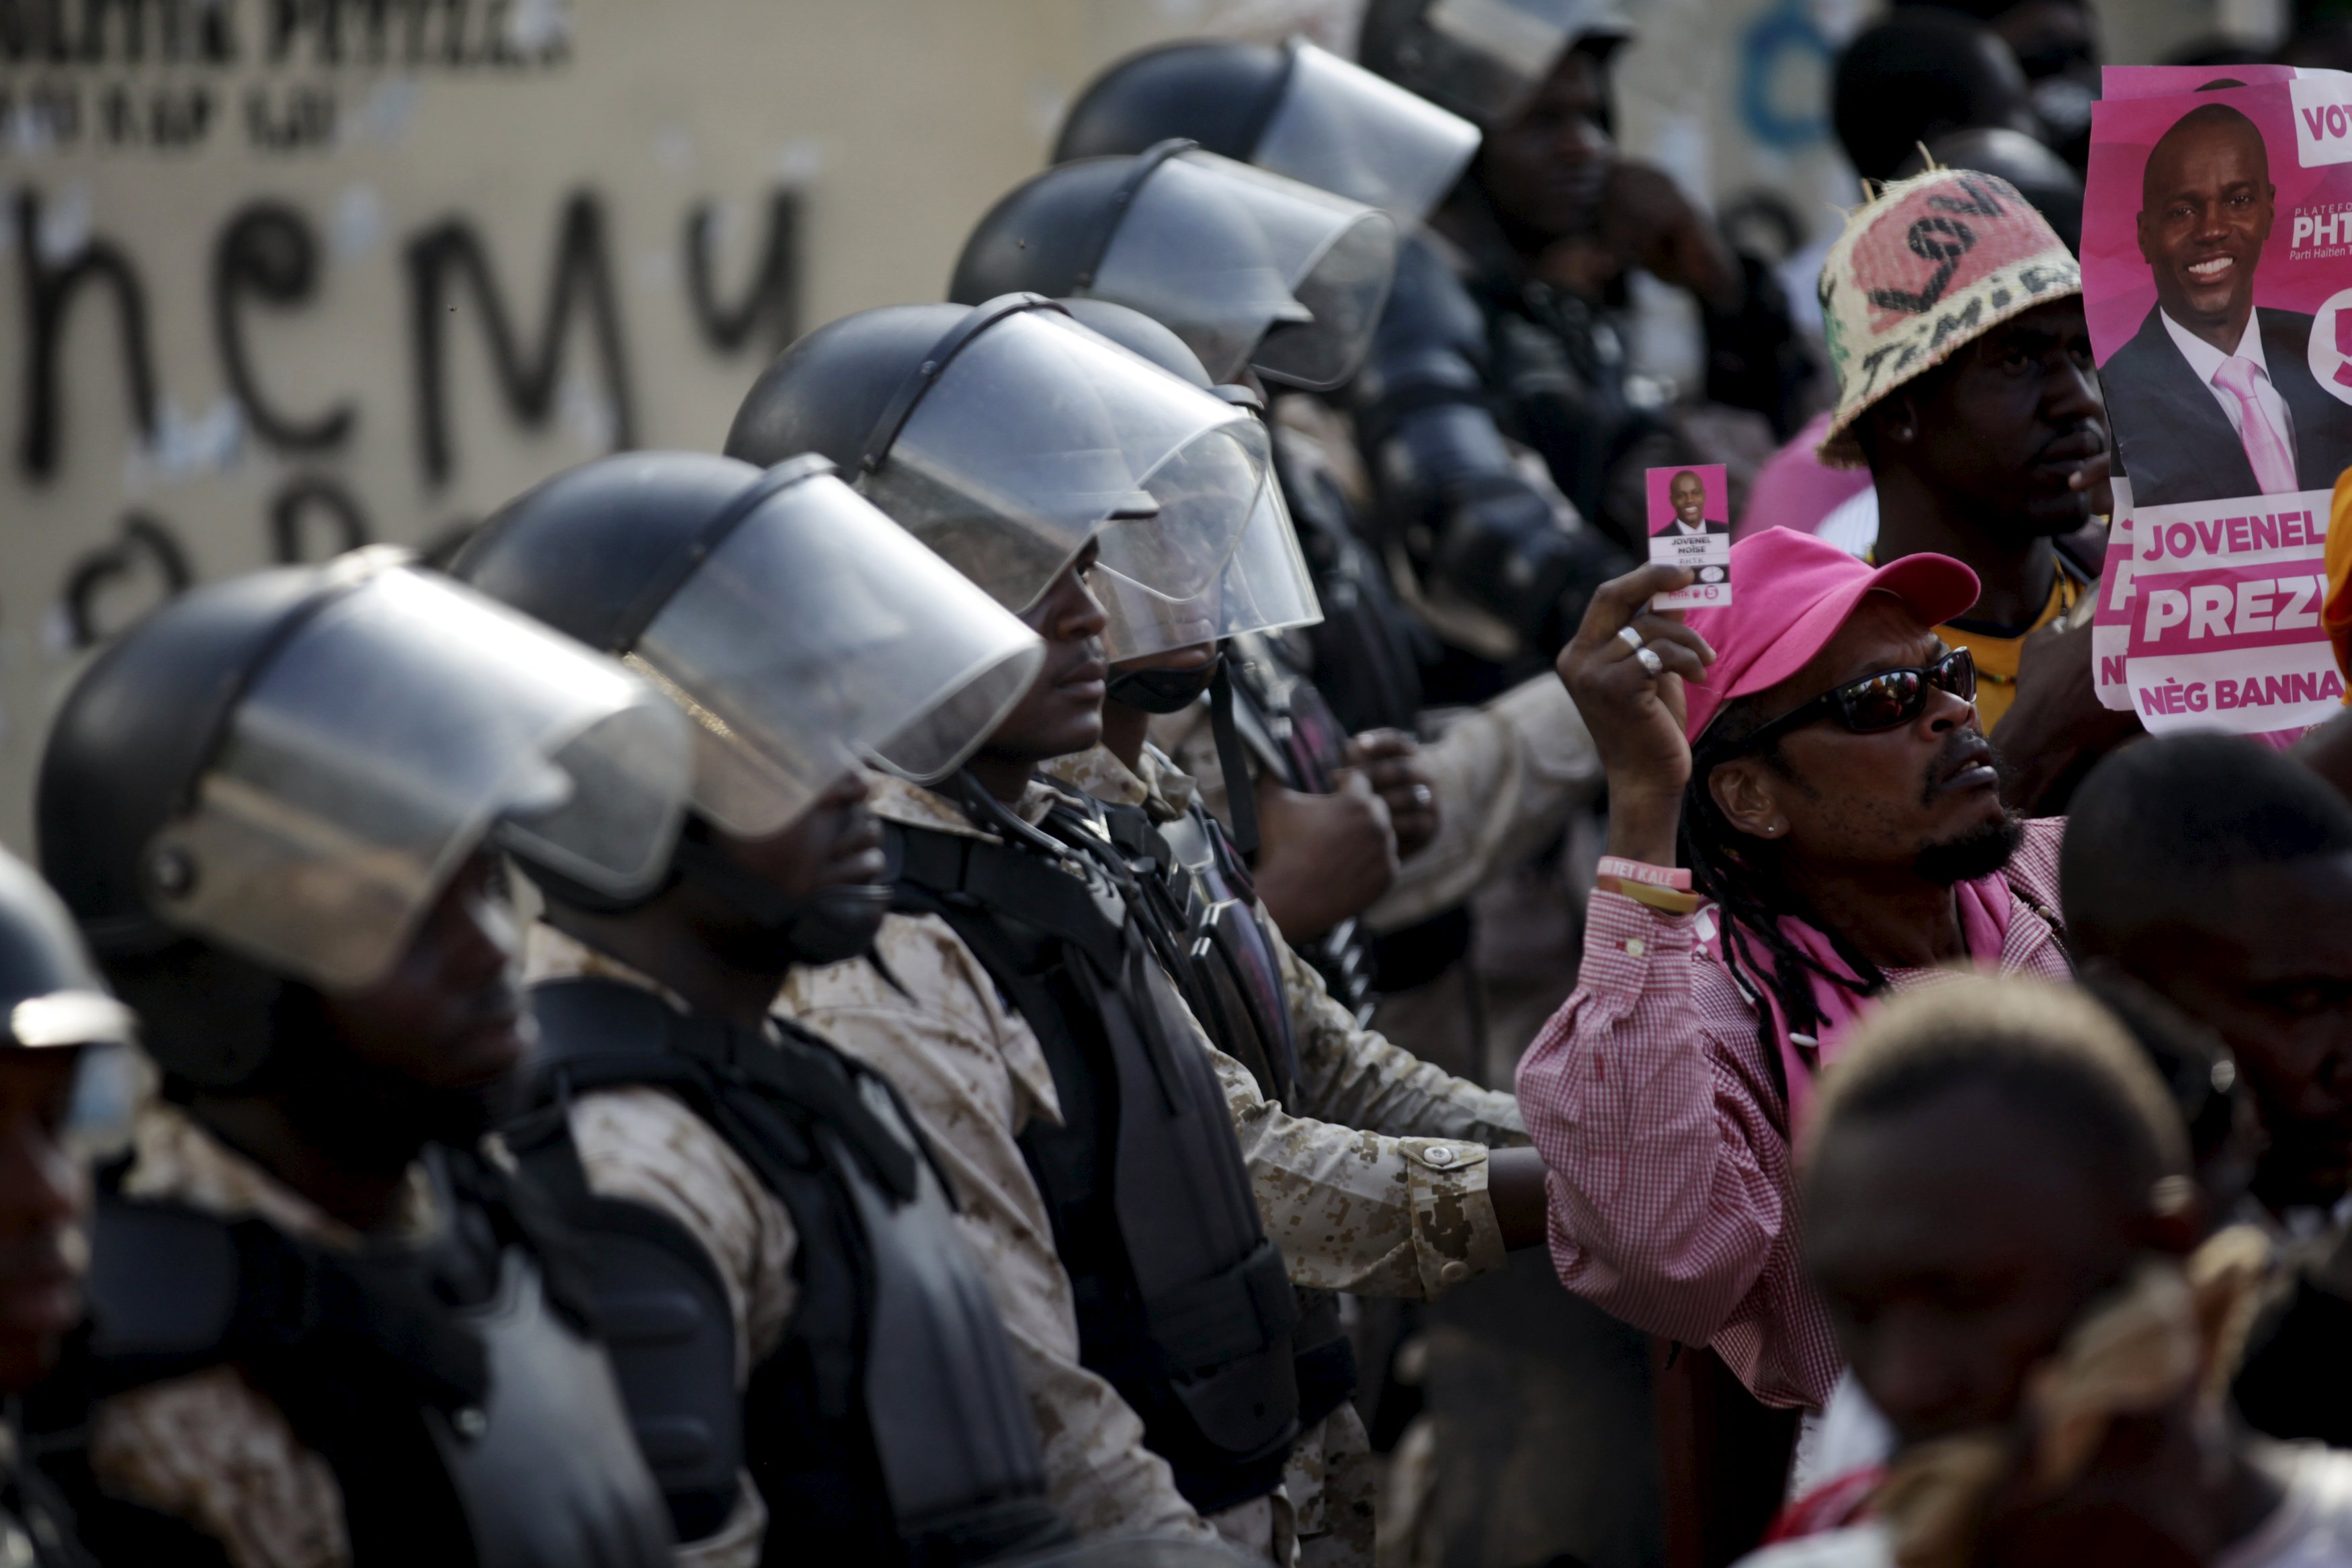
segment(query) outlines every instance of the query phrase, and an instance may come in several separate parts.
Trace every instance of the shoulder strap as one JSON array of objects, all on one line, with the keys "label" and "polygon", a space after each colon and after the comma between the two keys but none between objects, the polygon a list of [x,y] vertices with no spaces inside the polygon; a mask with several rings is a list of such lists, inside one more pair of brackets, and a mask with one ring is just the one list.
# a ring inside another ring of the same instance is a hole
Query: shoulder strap
[{"label": "shoulder strap", "polygon": [[434,1298],[421,1269],[406,1270],[309,1246],[257,1219],[225,1220],[185,1206],[130,1200],[107,1193],[96,1205],[90,1282],[93,1355],[101,1365],[98,1391],[101,1396],[228,1361],[277,1361],[291,1356],[357,1356],[380,1367],[427,1403],[451,1410],[483,1400],[488,1373],[480,1343]]},{"label": "shoulder strap", "polygon": [[643,987],[583,977],[534,987],[530,1001],[543,1035],[541,1100],[597,1088],[642,1083],[680,1092],[778,1191],[788,1177],[779,1165],[804,1172],[823,1161],[813,1141],[820,1124],[839,1140],[896,1202],[909,1201],[915,1194],[919,1151],[890,1131],[858,1091],[859,1073],[845,1056],[803,1030],[780,1031],[763,1038],[712,1019],[686,1014]]},{"label": "shoulder strap", "polygon": [[1078,946],[1106,968],[1116,969],[1123,944],[1121,923],[1084,879],[1034,854],[1000,842],[889,822],[885,832],[887,874],[907,906],[924,913],[948,914],[951,910],[1011,913],[1026,924],[1063,942]]}]

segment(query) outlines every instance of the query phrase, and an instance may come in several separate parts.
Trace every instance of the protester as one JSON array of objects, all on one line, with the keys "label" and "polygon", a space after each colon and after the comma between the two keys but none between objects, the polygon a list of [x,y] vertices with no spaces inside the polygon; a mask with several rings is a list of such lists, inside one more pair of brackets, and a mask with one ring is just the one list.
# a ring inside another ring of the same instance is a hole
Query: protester
[{"label": "protester", "polygon": [[1707,337],[1707,383],[1688,392],[1761,418],[1777,439],[1800,423],[1796,395],[1810,375],[1777,285],[1762,263],[1734,254],[1694,200],[1663,170],[1621,154],[1614,142],[1609,62],[1633,29],[1613,5],[1575,6],[1526,17],[1527,31],[1508,37],[1467,26],[1430,0],[1381,0],[1367,10],[1360,52],[1365,66],[1478,122],[1486,136],[1469,172],[1400,256],[1398,282],[1351,402],[1369,470],[1381,492],[1382,523],[1430,588],[1485,609],[1536,650],[1552,649],[1580,610],[1537,565],[1567,541],[1537,551],[1534,542],[1560,533],[1557,505],[1517,471],[1510,442],[1534,451],[1583,527],[1635,556],[1645,535],[1640,475],[1645,465],[1715,460],[1631,395],[1622,343],[1627,274],[1639,267],[1699,303]]},{"label": "protester", "polygon": [[[1315,1518],[1326,1431],[1298,1435],[1293,1285],[1429,1296],[1499,1265],[1505,1245],[1533,1239],[1540,1174],[1532,1153],[1445,1140],[1395,1139],[1297,1118],[1265,1100],[1244,1067],[1210,1048],[1152,951],[1137,907],[1147,894],[1089,804],[1035,778],[1038,765],[1098,743],[1109,636],[1133,659],[1181,647],[1177,622],[1140,618],[1129,583],[1182,602],[1207,591],[1255,509],[1265,480],[1263,430],[1251,416],[1074,328],[1060,308],[1032,296],[974,310],[940,305],[868,311],[807,337],[765,374],[740,412],[729,447],[754,460],[801,450],[866,461],[870,497],[1022,617],[1048,644],[1045,673],[957,778],[933,791],[897,779],[877,781],[900,911],[883,923],[873,959],[794,973],[782,998],[786,1011],[887,1073],[908,1097],[947,1166],[1016,1346],[1045,1440],[1051,1495],[1080,1531],[1222,1532],[1253,1553],[1286,1562],[1301,1518]],[[1164,486],[1144,527],[1104,515],[1104,489],[1058,493],[1048,486],[1070,447],[1119,455],[1129,475],[1110,497]],[[1092,419],[1035,417],[1083,387]],[[869,445],[886,409],[897,423]]]},{"label": "protester", "polygon": [[[1867,470],[1831,465],[1820,455],[1835,411],[1825,408],[1764,464],[1752,481],[1734,531],[1737,538],[1769,526],[1819,533],[1860,556],[1875,549],[1879,528],[1878,502]],[[1991,174],[2008,182],[2040,213],[2068,248],[2079,256],[2084,196],[2081,176],[2042,142],[2014,129],[1995,125],[1947,131],[1911,148],[1891,174],[1896,181],[1943,168]],[[2087,544],[2079,552],[2088,570],[2096,570],[2098,546]]]},{"label": "protester", "polygon": [[366,551],[320,568],[279,570],[194,591],[139,624],[89,666],[68,696],[44,752],[37,810],[42,860],[119,993],[138,1009],[162,1093],[138,1109],[129,1155],[108,1169],[98,1203],[89,1364],[47,1398],[45,1444],[82,1451],[95,1486],[77,1500],[93,1539],[118,1529],[144,1544],[125,1562],[227,1561],[237,1568],[332,1568],[356,1562],[660,1565],[672,1558],[662,1500],[636,1451],[568,1241],[538,1193],[483,1146],[528,1049],[500,852],[542,854],[608,896],[628,897],[660,873],[682,808],[688,754],[685,721],[635,676],[444,580]]},{"label": "protester", "polygon": [[[696,1309],[691,1336],[674,1320],[616,1336],[613,1350],[641,1446],[667,1496],[685,1562],[745,1565],[804,1554],[820,1561],[957,1564],[990,1562],[1066,1540],[1069,1529],[1046,1504],[1044,1458],[1011,1350],[926,1150],[880,1079],[770,1012],[794,966],[838,962],[866,953],[887,908],[879,839],[854,760],[859,747],[887,746],[925,775],[953,767],[1024,691],[1043,658],[1034,635],[838,482],[820,460],[760,471],[721,456],[649,453],[604,460],[560,475],[493,515],[454,562],[455,574],[584,643],[641,662],[682,708],[708,717],[689,822],[666,880],[636,904],[589,897],[551,866],[529,863],[547,899],[528,946],[541,1043],[535,1111],[506,1134],[524,1166],[560,1199],[597,1260],[601,1298],[616,1304],[663,1292]],[[828,1408],[835,1380],[857,1393],[847,1411]],[[676,1440],[682,1427],[710,1434],[693,1448]]]},{"label": "protester", "polygon": [[2352,1368],[2340,1331],[2352,1315],[2352,1247],[2340,1215],[2352,1176],[2352,964],[2338,936],[2352,913],[2352,806],[2295,762],[2238,737],[2193,735],[2156,739],[2120,752],[2093,773],[2080,793],[2062,864],[2064,909],[2071,940],[2084,963],[2129,975],[2221,1036],[2251,1091],[2267,1143],[2252,1170],[2248,1214],[2287,1246],[2298,1280],[2240,1387],[2247,1416],[2263,1430],[2283,1437],[2351,1437]]},{"label": "protester", "polygon": [[[2047,223],[2004,180],[1956,169],[1894,183],[1854,216],[1824,265],[1822,292],[1841,392],[1821,454],[1826,462],[1870,467],[1879,516],[1866,559],[1885,563],[1921,550],[1965,560],[1981,582],[1978,600],[1938,630],[1950,644],[1969,648],[1978,664],[1981,715],[2022,771],[2011,797],[2032,810],[2053,810],[2097,755],[2139,729],[2135,716],[2104,708],[2096,699],[2087,623],[2098,561],[2075,536],[2105,504],[2109,442],[2080,298],[2081,268]],[[1947,266],[1908,243],[1916,226],[1957,202],[1967,214],[1973,242]]]},{"label": "protester", "polygon": [[[1811,537],[1772,529],[1733,546],[1734,606],[1673,619],[1643,608],[1688,573],[1654,565],[1609,585],[1559,664],[1609,770],[1609,848],[1588,921],[1580,988],[1531,1045],[1517,1075],[1523,1116],[1550,1171],[1551,1249],[1563,1283],[1632,1323],[1686,1347],[1709,1347],[1757,1402],[1788,1412],[1823,1405],[1841,1371],[1831,1324],[1798,1257],[1790,1133],[1804,1120],[1817,1071],[1838,1057],[1845,1033],[1881,992],[1919,983],[1958,959],[2057,978],[2070,971],[2055,929],[2057,822],[2021,822],[2000,803],[1995,751],[1978,728],[1969,652],[1947,647],[1932,629],[1978,595],[1975,576],[1950,558],[1920,553],[1875,570]],[[1747,1419],[1731,1390],[1703,1396],[1747,1435],[1712,1459],[1704,1429],[1694,1463],[1712,1496],[1742,1500],[1719,1532],[1753,1542],[1779,1504],[1797,1434],[1793,1419]],[[1696,1392],[1708,1388],[1708,1357],[1685,1350],[1674,1364]]]},{"label": "protester", "polygon": [[2221,1395],[2259,1291],[2265,1247],[2245,1229],[2224,1230],[2200,1246],[2200,1203],[2175,1106],[2120,1026],[2089,999],[2020,980],[1960,978],[1929,995],[1898,1000],[1858,1032],[1848,1060],[1828,1076],[1805,1150],[1806,1249],[1863,1385],[1894,1422],[1901,1445],[1864,1523],[1756,1553],[1755,1568],[1994,1562],[2276,1564],[2339,1562],[2352,1552],[2352,1460],[2326,1449],[2288,1448],[2250,1438],[2223,1414]]},{"label": "protester", "polygon": [[2099,99],[2101,62],[2097,19],[2093,7],[2083,0],[1922,0],[1923,4],[1940,7],[1981,22],[2012,52],[2024,74],[2039,134],[2079,172],[2088,162],[2093,104]]},{"label": "protester", "polygon": [[1995,127],[2031,134],[2039,130],[2029,102],[2027,82],[2012,52],[1981,25],[1948,10],[1906,7],[1857,34],[1839,55],[1831,89],[1831,120],[1846,157],[1866,183],[1890,182],[1920,145],[1957,131]]},{"label": "protester", "polygon": [[[99,1542],[84,1538],[65,1489],[27,1453],[22,1400],[57,1366],[67,1338],[82,1318],[90,1194],[82,1155],[71,1137],[79,1071],[96,1050],[128,1050],[137,1030],[131,1013],[108,994],[68,913],[28,867],[0,852],[0,1000],[7,1019],[0,1037],[0,1395],[6,1398],[5,1460],[0,1460],[0,1556],[28,1568],[89,1568]],[[104,1544],[120,1554],[142,1543],[115,1539]]]}]

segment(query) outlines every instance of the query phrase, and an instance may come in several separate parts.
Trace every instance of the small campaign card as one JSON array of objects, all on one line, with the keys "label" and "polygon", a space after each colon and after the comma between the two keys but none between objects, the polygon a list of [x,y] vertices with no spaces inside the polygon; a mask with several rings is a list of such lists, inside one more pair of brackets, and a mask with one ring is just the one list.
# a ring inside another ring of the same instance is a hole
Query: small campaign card
[{"label": "small campaign card", "polygon": [[1683,609],[1727,606],[1731,601],[1729,498],[1726,466],[1720,464],[1653,468],[1646,470],[1650,561],[1687,568],[1696,580],[1685,590],[1657,594],[1651,602],[1654,609]]}]

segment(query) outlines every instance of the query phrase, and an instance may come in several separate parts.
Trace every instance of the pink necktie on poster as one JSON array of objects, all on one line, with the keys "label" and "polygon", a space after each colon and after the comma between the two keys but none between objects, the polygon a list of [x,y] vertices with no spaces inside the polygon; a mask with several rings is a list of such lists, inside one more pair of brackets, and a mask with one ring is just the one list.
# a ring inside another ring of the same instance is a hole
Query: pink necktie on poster
[{"label": "pink necktie on poster", "polygon": [[2286,440],[2255,394],[2256,379],[2263,374],[2253,361],[2242,356],[2226,359],[2212,377],[2213,382],[2236,398],[2241,411],[2241,440],[2262,494],[2290,494],[2298,490],[2294,463]]}]

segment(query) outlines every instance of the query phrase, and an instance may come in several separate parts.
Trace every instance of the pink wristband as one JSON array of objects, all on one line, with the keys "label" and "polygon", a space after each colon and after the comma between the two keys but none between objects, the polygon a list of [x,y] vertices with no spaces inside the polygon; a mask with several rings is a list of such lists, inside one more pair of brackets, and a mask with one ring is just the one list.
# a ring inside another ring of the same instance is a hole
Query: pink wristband
[{"label": "pink wristband", "polygon": [[1664,867],[1615,856],[1603,856],[1599,862],[1597,874],[1680,892],[1689,892],[1693,886],[1691,873],[1686,868]]}]

